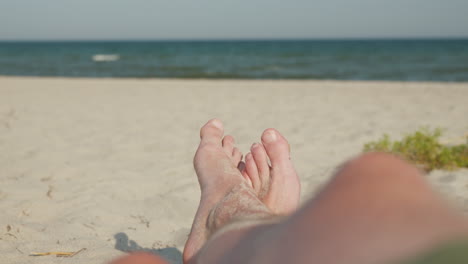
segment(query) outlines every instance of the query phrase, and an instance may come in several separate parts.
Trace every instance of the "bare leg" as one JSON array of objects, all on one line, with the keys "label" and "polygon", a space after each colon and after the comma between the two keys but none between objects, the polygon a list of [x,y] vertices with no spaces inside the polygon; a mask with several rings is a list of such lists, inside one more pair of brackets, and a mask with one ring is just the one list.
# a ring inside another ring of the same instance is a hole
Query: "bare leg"
[{"label": "bare leg", "polygon": [[[379,263],[391,261],[419,253],[445,241],[467,235],[467,227],[465,219],[458,213],[446,205],[428,186],[419,172],[412,166],[390,155],[374,153],[364,155],[345,164],[316,198],[306,203],[304,207],[283,221],[279,221],[274,215],[269,207],[264,205],[250,183],[235,172],[226,160],[213,162],[221,157],[219,149],[212,144],[218,144],[222,135],[222,125],[216,126],[216,120],[215,125],[208,123],[202,130],[202,142],[195,160],[195,165],[202,190],[201,204],[192,228],[192,232],[184,251],[184,261],[208,263]],[[259,220],[255,222],[245,222],[248,218]],[[203,143],[209,138],[210,143]]]}]

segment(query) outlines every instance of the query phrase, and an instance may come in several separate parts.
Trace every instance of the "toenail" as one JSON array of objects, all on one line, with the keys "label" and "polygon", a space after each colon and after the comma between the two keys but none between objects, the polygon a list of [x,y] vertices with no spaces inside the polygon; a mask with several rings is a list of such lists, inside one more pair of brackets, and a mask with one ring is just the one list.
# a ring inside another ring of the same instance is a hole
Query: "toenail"
[{"label": "toenail", "polygon": [[272,130],[267,130],[269,131],[266,131],[263,138],[265,142],[270,143],[276,141],[277,137],[276,133]]},{"label": "toenail", "polygon": [[222,129],[222,125],[221,121],[220,121],[217,119],[213,119],[211,122],[212,125],[220,129]]},{"label": "toenail", "polygon": [[259,144],[257,143],[253,143],[251,147],[253,149],[259,147]]}]

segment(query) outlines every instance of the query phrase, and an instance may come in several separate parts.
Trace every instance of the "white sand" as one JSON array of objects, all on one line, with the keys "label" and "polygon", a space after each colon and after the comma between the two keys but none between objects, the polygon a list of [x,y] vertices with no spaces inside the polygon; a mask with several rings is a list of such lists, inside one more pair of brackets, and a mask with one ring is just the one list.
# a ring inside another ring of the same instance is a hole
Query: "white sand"
[{"label": "white sand", "polygon": [[[198,140],[199,127],[214,116],[224,120],[227,133],[234,135],[244,154],[265,128],[275,127],[285,134],[292,146],[292,155],[303,184],[304,198],[309,197],[331,174],[337,165],[361,151],[364,143],[378,138],[385,132],[397,138],[424,125],[447,128],[444,138],[447,142],[463,142],[463,137],[468,131],[468,83],[417,83],[310,81],[249,81],[90,79],[18,78],[0,77],[0,253],[3,263],[102,263],[129,250],[144,249],[159,253],[176,263],[180,262],[182,249],[199,199],[199,190],[191,162]],[[453,172],[437,171],[428,176],[439,189],[468,209],[468,170]],[[32,252],[59,251],[74,251],[82,248],[88,249],[72,258],[40,257],[27,256]]]}]

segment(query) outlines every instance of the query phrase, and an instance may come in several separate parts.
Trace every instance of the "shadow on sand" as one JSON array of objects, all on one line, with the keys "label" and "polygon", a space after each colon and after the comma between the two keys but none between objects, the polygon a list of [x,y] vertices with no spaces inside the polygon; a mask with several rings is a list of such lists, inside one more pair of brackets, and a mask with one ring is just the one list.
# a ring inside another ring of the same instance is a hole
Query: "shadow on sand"
[{"label": "shadow on sand", "polygon": [[171,264],[182,264],[182,254],[177,248],[173,247],[169,247],[157,249],[153,248],[147,248],[140,246],[136,241],[130,240],[127,234],[122,232],[120,232],[116,234],[115,233],[114,237],[116,241],[115,248],[120,251],[129,253],[138,251],[141,252],[148,252],[162,257],[167,260]]}]

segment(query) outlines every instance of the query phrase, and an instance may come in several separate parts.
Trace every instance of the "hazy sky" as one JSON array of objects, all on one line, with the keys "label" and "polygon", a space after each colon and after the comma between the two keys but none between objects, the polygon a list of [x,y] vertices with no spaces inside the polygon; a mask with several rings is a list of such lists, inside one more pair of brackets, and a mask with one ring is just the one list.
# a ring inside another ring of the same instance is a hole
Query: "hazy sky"
[{"label": "hazy sky", "polygon": [[99,39],[209,39],[270,38],[368,38],[393,37],[468,37],[468,0],[2,0],[1,0],[0,1],[0,40]]}]

